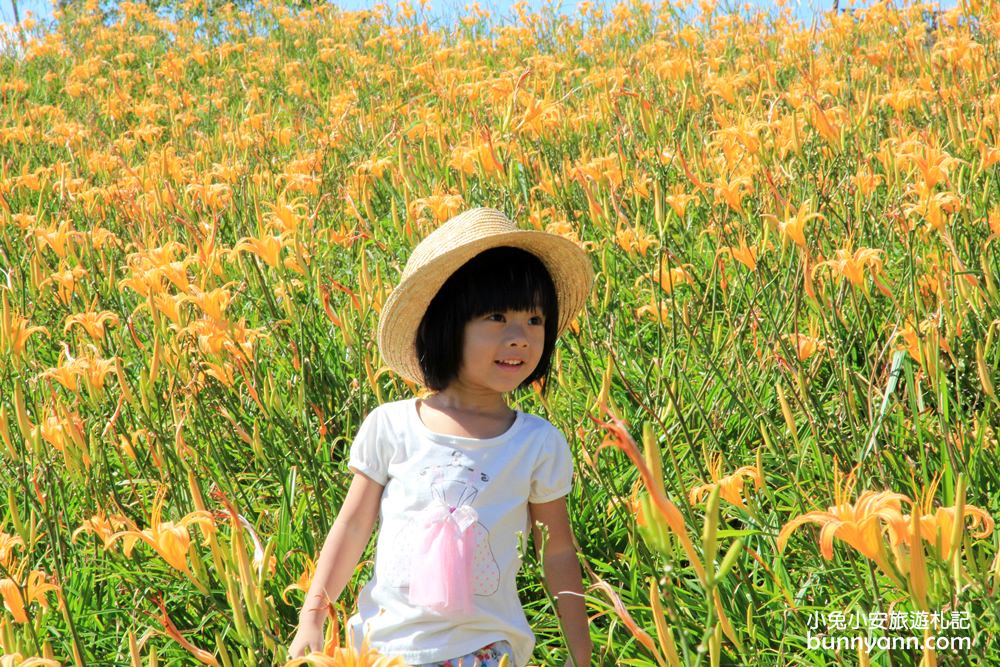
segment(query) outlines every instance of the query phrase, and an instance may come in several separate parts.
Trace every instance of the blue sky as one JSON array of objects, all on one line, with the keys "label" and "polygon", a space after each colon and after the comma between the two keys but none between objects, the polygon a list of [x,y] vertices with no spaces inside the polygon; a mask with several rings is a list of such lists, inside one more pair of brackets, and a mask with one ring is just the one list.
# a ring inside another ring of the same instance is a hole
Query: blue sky
[{"label": "blue sky", "polygon": [[[789,0],[789,5],[797,17],[804,21],[809,21],[815,16],[817,11],[825,11],[832,7],[833,0]],[[447,19],[453,18],[458,13],[465,13],[464,6],[473,0],[430,0],[429,4],[431,16],[440,16]],[[51,0],[18,0],[17,4],[22,18],[30,11],[40,18],[52,18]],[[480,6],[492,12],[495,20],[509,21],[513,15],[510,8],[517,0],[480,0]],[[334,4],[346,9],[354,10],[372,8],[378,0],[335,0]],[[13,14],[10,0],[0,0],[0,23],[13,23]],[[766,7],[774,4],[765,0],[722,0],[721,6],[742,4],[747,1],[752,5]],[[577,14],[578,0],[561,0],[561,14]],[[592,4],[610,7],[616,4],[615,0],[592,0]],[[529,7],[536,9],[544,5],[543,0],[528,0]],[[941,0],[939,4],[945,8],[955,7],[956,0]],[[872,4],[869,0],[864,0],[856,4]],[[388,0],[394,8],[398,0]],[[647,0],[655,4],[659,4],[657,0]],[[418,0],[411,0],[412,4],[416,5]],[[842,0],[843,5],[847,5],[847,0]]]}]

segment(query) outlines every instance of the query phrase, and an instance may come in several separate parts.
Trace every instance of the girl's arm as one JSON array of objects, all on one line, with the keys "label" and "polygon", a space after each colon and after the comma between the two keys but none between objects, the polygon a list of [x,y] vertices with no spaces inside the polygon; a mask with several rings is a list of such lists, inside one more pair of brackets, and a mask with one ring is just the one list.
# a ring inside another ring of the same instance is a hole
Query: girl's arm
[{"label": "girl's arm", "polygon": [[[584,602],[581,571],[569,521],[565,497],[546,503],[529,503],[536,552],[541,548],[541,534],[534,522],[540,522],[548,527],[548,538],[545,545],[543,567],[546,586],[557,602],[557,612],[562,622],[570,652],[576,667],[590,667],[591,661],[592,645]],[[574,665],[568,657],[566,666]]]},{"label": "girl's arm", "polygon": [[360,473],[355,473],[343,504],[321,550],[311,584],[300,613],[300,624],[318,624],[321,628],[326,618],[327,603],[336,601],[349,580],[370,539],[379,510],[383,486]]}]

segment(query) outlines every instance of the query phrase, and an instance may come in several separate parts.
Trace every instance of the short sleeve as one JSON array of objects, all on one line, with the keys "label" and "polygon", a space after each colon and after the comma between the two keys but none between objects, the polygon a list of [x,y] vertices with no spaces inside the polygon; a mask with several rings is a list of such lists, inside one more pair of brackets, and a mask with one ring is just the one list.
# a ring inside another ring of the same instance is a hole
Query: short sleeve
[{"label": "short sleeve", "polygon": [[534,503],[550,502],[568,494],[571,489],[573,466],[572,455],[568,444],[564,436],[559,430],[553,427],[551,431],[551,436],[545,439],[545,444],[536,461],[532,473],[529,498],[529,502]]},{"label": "short sleeve", "polygon": [[378,408],[367,415],[360,426],[351,446],[348,463],[348,468],[355,472],[361,473],[383,486],[388,482],[388,463],[392,454],[387,450],[391,443],[384,433],[380,433]]}]

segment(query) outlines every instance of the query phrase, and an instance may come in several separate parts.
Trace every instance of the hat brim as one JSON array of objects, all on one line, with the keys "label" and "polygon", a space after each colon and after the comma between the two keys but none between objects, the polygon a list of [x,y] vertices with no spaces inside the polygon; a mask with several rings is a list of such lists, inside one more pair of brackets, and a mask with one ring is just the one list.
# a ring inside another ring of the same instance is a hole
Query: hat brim
[{"label": "hat brim", "polygon": [[480,253],[491,248],[506,246],[519,248],[531,253],[540,259],[550,274],[556,290],[559,313],[557,335],[561,334],[582,309],[589,294],[594,275],[590,259],[582,249],[569,239],[550,233],[531,230],[516,230],[479,238],[455,247],[419,267],[411,274],[406,276],[392,291],[384,304],[379,318],[378,343],[385,363],[407,380],[420,384],[425,383],[416,352],[416,334],[424,313],[444,282],[459,268]]}]

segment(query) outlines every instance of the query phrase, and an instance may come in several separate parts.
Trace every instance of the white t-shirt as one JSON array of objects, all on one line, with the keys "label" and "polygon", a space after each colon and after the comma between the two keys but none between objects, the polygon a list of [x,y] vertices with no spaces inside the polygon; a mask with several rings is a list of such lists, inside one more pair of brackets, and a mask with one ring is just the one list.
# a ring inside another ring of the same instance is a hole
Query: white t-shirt
[{"label": "white t-shirt", "polygon": [[[544,503],[565,496],[571,489],[572,459],[568,444],[560,431],[543,418],[518,411],[513,425],[502,435],[484,440],[442,434],[429,430],[417,414],[416,398],[381,404],[365,418],[351,447],[348,466],[383,485],[374,575],[359,594],[358,613],[348,621],[356,646],[366,631],[371,648],[413,664],[442,661],[474,651],[491,642],[505,639],[511,643],[517,667],[526,666],[533,652],[534,639],[517,594],[515,578],[521,563],[518,551],[518,533],[530,536],[528,503]],[[409,571],[415,548],[417,519],[428,504],[443,501],[451,507],[469,505],[477,512],[475,556],[473,562],[473,612],[456,617],[409,604]]]}]

